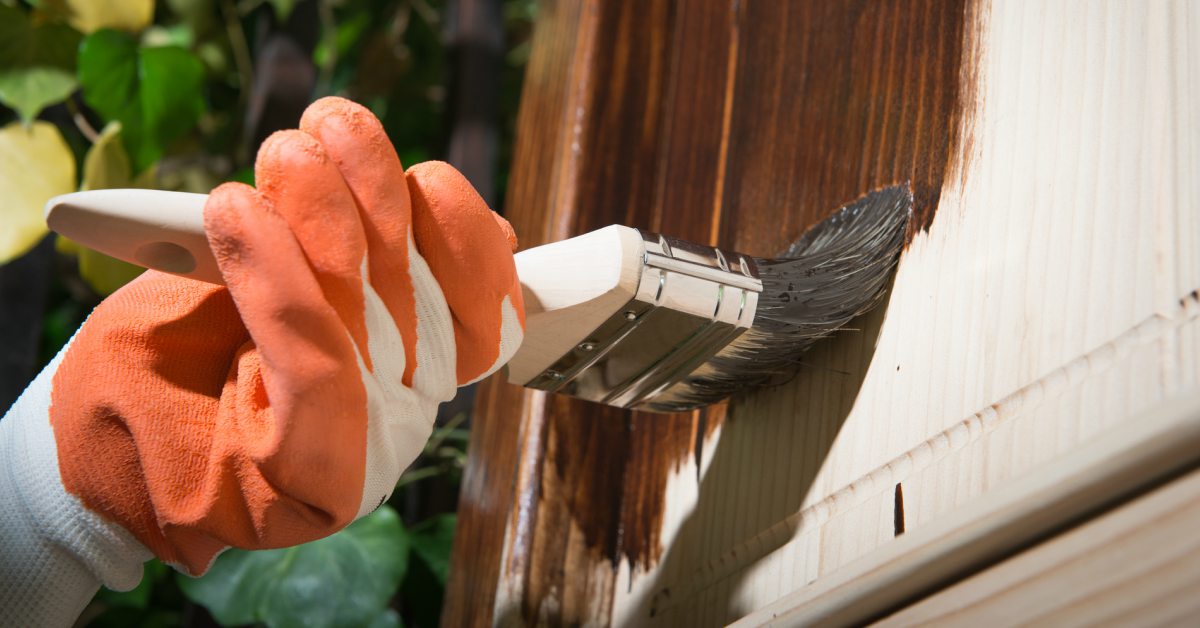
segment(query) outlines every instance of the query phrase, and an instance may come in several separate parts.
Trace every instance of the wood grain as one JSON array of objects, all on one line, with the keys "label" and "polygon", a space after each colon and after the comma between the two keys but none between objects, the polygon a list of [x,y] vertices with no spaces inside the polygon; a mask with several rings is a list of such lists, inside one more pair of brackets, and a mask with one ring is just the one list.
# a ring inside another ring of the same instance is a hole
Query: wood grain
[{"label": "wood grain", "polygon": [[[623,618],[654,616],[669,625],[733,621],[892,542],[895,530],[895,487],[902,486],[907,534],[935,524],[972,499],[989,493],[1122,424],[1162,399],[1199,389],[1200,185],[1190,173],[1200,164],[1200,123],[1183,112],[1195,109],[1200,70],[1190,43],[1200,31],[1200,16],[1190,4],[1117,2],[1038,5],[997,1],[976,6],[965,45],[976,59],[970,111],[961,119],[972,131],[943,186],[938,210],[926,233],[916,234],[900,264],[885,319],[862,326],[879,325],[872,342],[855,345],[843,337],[809,358],[815,370],[864,363],[860,382],[839,401],[835,381],[812,372],[779,389],[759,391],[732,405],[697,494],[688,476],[672,477],[667,493],[688,516],[667,540],[676,570],[659,569],[653,578],[631,578],[631,592],[614,606]],[[797,459],[820,467],[811,481],[794,472]],[[815,440],[829,431],[831,445],[823,449]],[[781,515],[780,504],[799,504]]]},{"label": "wood grain", "polygon": [[457,544],[446,623],[715,625],[743,618],[895,542],[901,516],[906,537],[1118,427],[1162,400],[1200,389],[1200,171],[1198,103],[1200,11],[1184,0],[1026,3],[1003,0],[960,2],[581,2],[545,3],[522,116],[509,210],[526,244],[563,238],[613,221],[769,256],[839,204],[882,184],[909,180],[917,192],[918,216],[887,304],[804,356],[802,371],[787,384],[752,392],[703,414],[657,417],[632,415],[488,384],[489,406],[473,439],[469,477],[482,478],[463,492],[464,529]]},{"label": "wood grain", "polygon": [[[659,0],[643,3],[543,2],[524,94],[510,194],[506,208],[525,247],[616,223],[646,228],[705,243],[735,246],[768,257],[838,206],[881,184],[911,180],[920,193],[919,214],[931,217],[956,132],[964,14],[962,2],[824,4],[753,2],[699,3]],[[668,416],[632,414],[582,403],[507,390],[493,380],[480,395],[512,404],[506,412],[491,404],[477,417],[444,624],[613,622],[614,582],[654,570],[662,559],[667,519],[680,519],[667,500],[668,475],[696,477],[704,443],[713,443],[725,410]],[[796,497],[780,500],[771,513],[784,513],[798,504]],[[494,602],[479,594],[490,586],[500,590]],[[917,85],[904,85],[899,73],[917,77]],[[827,446],[836,429],[812,441]],[[855,72],[874,63],[883,64],[874,72]],[[495,543],[498,528],[506,529],[503,544]],[[804,464],[811,478],[819,459]],[[895,127],[890,140],[876,130]]]},{"label": "wood grain", "polygon": [[[883,615],[1099,513],[1139,499],[1144,492],[1200,467],[1200,395],[1174,400],[1137,417],[1100,437],[971,502],[778,600],[741,618],[734,626],[859,625]],[[1069,582],[1055,581],[1054,588],[1075,589]],[[1045,584],[1052,577],[1043,573]]]},{"label": "wood grain", "polygon": [[878,622],[876,626],[1045,625],[1098,625],[1191,626],[1200,612],[1200,539],[1194,532],[1200,524],[1200,472],[1193,472],[1153,492],[943,590]]},{"label": "wood grain", "polygon": [[[441,621],[446,626],[491,626],[492,610],[496,603],[502,558],[514,536],[505,528],[515,500],[529,501],[528,485],[517,486],[523,422],[518,412],[524,409],[525,393],[519,388],[499,384],[495,377],[479,387],[474,413],[468,463],[463,480],[449,576]],[[561,187],[570,185],[569,162],[563,153],[567,112],[575,93],[572,75],[579,71],[573,62],[578,42],[574,36],[576,26],[582,17],[579,5],[544,5],[539,14],[540,25],[534,32],[533,45],[541,53],[531,56],[526,72],[525,91],[538,96],[524,99],[518,123],[521,140],[517,144],[509,187],[510,208],[520,205],[524,212],[508,211],[508,218],[516,224],[525,247],[551,240],[549,217],[557,205]],[[527,554],[517,551],[518,560]]]}]

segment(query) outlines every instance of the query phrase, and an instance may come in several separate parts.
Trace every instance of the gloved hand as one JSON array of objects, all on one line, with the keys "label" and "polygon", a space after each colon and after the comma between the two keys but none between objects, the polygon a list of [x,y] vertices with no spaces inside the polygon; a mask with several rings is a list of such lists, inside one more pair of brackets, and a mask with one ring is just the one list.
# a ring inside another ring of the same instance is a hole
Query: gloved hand
[{"label": "gloved hand", "polygon": [[507,223],[490,211],[462,176],[447,164],[425,163],[404,171],[379,122],[364,107],[329,97],[308,107],[299,130],[276,133],[261,147],[256,166],[258,189],[229,183],[213,191],[205,208],[205,228],[228,289],[149,271],[101,303],[69,344],[27,389],[0,423],[0,625],[69,625],[102,582],[118,591],[134,587],[141,578],[141,563],[153,555],[193,575],[202,573],[227,545],[252,549],[288,546],[327,536],[381,505],[428,438],[439,402],[451,399],[457,386],[482,378],[502,365],[521,343],[523,306],[512,255],[516,239]]}]

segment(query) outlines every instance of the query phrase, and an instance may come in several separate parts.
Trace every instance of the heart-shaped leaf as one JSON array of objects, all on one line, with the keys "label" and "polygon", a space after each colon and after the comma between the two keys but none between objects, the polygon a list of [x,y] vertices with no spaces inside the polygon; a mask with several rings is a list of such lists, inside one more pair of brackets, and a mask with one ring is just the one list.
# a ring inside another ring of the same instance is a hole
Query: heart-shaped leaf
[{"label": "heart-shaped leaf", "polygon": [[180,586],[190,599],[205,606],[221,624],[231,625],[261,622],[269,626],[365,626],[377,621],[384,625],[394,625],[389,617],[381,617],[405,574],[409,550],[408,539],[396,512],[386,505],[335,535],[293,548],[258,551],[230,550],[220,555],[207,574],[197,580],[180,575]]},{"label": "heart-shaped leaf", "polygon": [[204,110],[203,89],[204,69],[199,59],[184,49],[172,46],[140,48],[132,37],[124,33],[108,29],[96,31],[84,39],[79,52],[79,76],[85,101],[108,121],[119,121],[122,125],[123,143],[130,157],[133,172],[139,172],[161,158],[167,146],[192,128]]},{"label": "heart-shaped leaf", "polygon": [[78,86],[75,76],[75,53],[81,38],[81,34],[66,25],[54,23],[33,24],[23,10],[0,6],[0,101],[16,110],[23,121],[28,124],[47,106],[65,100]]},{"label": "heart-shaped leaf", "polygon": [[138,85],[137,72],[137,42],[132,36],[113,30],[100,30],[83,39],[78,55],[78,70],[84,90],[84,101],[107,120],[116,120],[136,98]]}]

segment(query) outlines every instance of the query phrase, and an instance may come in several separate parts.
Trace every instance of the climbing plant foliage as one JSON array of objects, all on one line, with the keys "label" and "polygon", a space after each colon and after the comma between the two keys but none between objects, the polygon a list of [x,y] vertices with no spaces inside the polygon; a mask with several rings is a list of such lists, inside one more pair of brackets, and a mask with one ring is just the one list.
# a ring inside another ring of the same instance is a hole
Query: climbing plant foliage
[{"label": "climbing plant foliage", "polygon": [[[47,237],[55,239],[55,283],[41,323],[43,364],[58,351],[97,302],[143,271],[48,232],[42,215],[50,198],[73,191],[133,187],[205,193],[226,180],[252,183],[256,144],[273,129],[297,126],[296,112],[323,95],[341,95],[365,104],[379,117],[405,164],[446,157],[452,60],[448,52],[447,0],[0,0],[0,199],[0,267],[28,253]],[[404,474],[389,505],[333,536],[295,548],[255,552],[230,549],[199,580],[180,575],[152,560],[139,587],[127,592],[101,590],[82,618],[95,627],[208,625],[209,617],[225,625],[433,626],[438,622],[456,521],[454,514],[421,507],[429,495],[450,491],[432,502],[452,505],[466,458],[467,433],[461,416],[439,427],[415,467]],[[501,189],[536,0],[502,0],[501,27],[506,44],[500,77]]]}]

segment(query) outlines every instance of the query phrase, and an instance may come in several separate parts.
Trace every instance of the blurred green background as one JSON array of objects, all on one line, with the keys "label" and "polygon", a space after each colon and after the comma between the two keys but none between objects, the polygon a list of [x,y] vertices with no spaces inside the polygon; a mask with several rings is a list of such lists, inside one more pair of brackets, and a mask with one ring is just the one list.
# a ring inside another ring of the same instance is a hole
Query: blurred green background
[{"label": "blurred green background", "polygon": [[[296,127],[305,105],[325,95],[340,95],[367,105],[382,121],[406,166],[434,158],[449,161],[465,173],[493,208],[501,213],[516,110],[536,7],[535,0],[0,0],[0,226],[0,408],[7,408],[101,299],[141,271],[47,232],[41,215],[44,202],[54,195],[84,189],[139,187],[206,193],[224,180],[253,181],[253,160],[259,143],[275,130]],[[148,564],[142,585],[126,594],[101,589],[77,625],[112,626],[312,625],[317,626],[433,626],[440,614],[468,433],[471,390],[443,408],[433,437],[385,507],[334,536],[296,548],[258,552],[226,551],[203,579],[187,579],[157,561]]]}]

